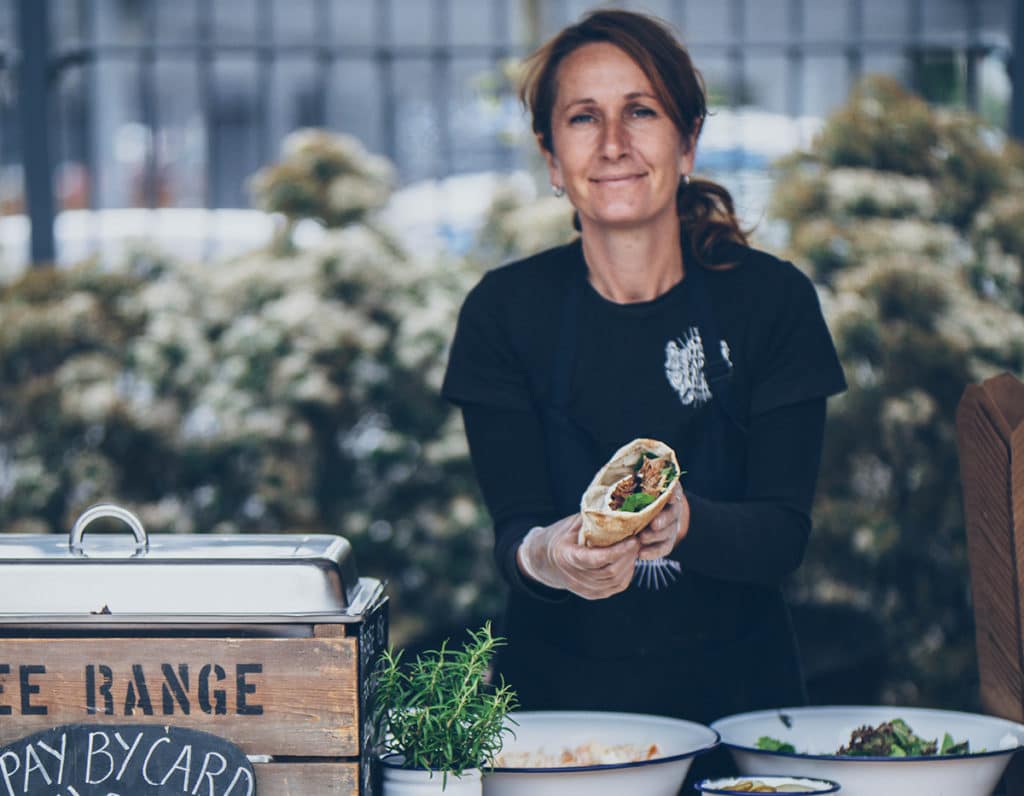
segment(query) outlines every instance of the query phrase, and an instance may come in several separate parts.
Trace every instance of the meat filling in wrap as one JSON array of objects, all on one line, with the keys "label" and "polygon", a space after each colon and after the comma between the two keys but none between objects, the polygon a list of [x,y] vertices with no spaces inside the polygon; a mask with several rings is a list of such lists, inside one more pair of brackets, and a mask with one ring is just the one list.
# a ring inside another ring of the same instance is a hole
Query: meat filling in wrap
[{"label": "meat filling in wrap", "polygon": [[616,484],[609,497],[609,508],[619,511],[636,512],[650,504],[672,484],[678,473],[676,467],[670,457],[658,455],[645,449],[634,465],[633,473],[623,478]]}]

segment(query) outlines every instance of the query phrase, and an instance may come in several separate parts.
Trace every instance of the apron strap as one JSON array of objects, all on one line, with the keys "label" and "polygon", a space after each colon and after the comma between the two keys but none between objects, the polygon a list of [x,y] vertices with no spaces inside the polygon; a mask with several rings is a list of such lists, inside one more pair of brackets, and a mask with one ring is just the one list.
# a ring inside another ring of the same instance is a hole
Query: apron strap
[{"label": "apron strap", "polygon": [[598,460],[595,440],[572,418],[569,409],[572,380],[577,352],[579,306],[581,298],[581,273],[573,271],[566,285],[566,297],[559,334],[555,342],[550,402],[542,408],[544,429],[547,442],[553,496],[560,516],[567,516],[578,511],[580,498],[593,475],[603,463]]},{"label": "apron strap", "polygon": [[562,412],[567,411],[570,397],[573,368],[577,349],[577,332],[578,310],[580,298],[580,289],[578,274],[573,274],[568,281],[566,296],[560,329],[556,342],[555,354],[553,363],[551,405]]}]

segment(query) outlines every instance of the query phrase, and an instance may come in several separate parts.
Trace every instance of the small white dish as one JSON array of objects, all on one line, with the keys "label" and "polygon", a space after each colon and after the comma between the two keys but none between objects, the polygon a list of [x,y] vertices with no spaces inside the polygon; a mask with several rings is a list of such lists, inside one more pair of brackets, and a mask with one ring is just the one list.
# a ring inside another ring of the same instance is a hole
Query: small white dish
[{"label": "small white dish", "polygon": [[736,786],[745,782],[754,782],[776,788],[789,785],[799,786],[803,790],[790,792],[797,792],[812,796],[816,795],[834,793],[840,790],[840,785],[834,781],[787,776],[750,774],[744,776],[702,780],[694,786],[699,792],[709,794],[722,794],[726,796],[745,796],[750,790],[737,790]]}]

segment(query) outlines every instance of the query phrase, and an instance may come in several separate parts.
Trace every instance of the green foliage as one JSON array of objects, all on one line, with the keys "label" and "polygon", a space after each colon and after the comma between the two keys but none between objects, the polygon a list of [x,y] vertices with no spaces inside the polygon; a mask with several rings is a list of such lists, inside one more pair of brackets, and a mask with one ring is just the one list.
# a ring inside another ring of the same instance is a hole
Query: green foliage
[{"label": "green foliage", "polygon": [[827,122],[810,150],[784,160],[772,211],[789,225],[789,257],[813,275],[851,390],[831,402],[813,533],[805,562],[797,574],[794,594],[801,601],[842,603],[872,613],[883,627],[890,666],[881,697],[891,702],[977,708],[974,640],[954,416],[964,387],[1002,371],[1024,374],[1024,284],[1021,263],[1024,247],[1017,225],[1024,218],[1019,187],[1024,181],[1021,153],[965,113],[936,110],[886,79],[868,79]]},{"label": "green foliage", "polygon": [[486,678],[496,648],[504,641],[492,636],[489,621],[480,630],[468,632],[470,639],[461,650],[449,648],[447,640],[437,649],[420,654],[409,664],[403,666],[401,651],[388,650],[383,653],[373,674],[377,707],[373,717],[377,741],[384,752],[402,755],[406,766],[444,772],[445,784],[449,773],[460,777],[466,769],[491,766],[501,749],[503,734],[511,732],[507,715],[516,705],[515,693],[502,681],[497,687],[487,683]]}]

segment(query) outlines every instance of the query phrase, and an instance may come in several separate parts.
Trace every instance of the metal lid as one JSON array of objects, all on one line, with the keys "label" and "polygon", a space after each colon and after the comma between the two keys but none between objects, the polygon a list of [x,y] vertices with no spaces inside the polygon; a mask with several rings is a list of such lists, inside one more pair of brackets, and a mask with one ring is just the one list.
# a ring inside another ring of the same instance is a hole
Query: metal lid
[{"label": "metal lid", "polygon": [[[383,585],[375,579],[357,577],[350,543],[335,535],[148,535],[137,517],[120,506],[105,504],[91,507],[75,523],[67,539],[53,535],[0,534],[0,623],[126,622],[139,623],[354,621],[378,597]],[[86,527],[102,517],[123,520],[133,535],[85,535]]]}]

